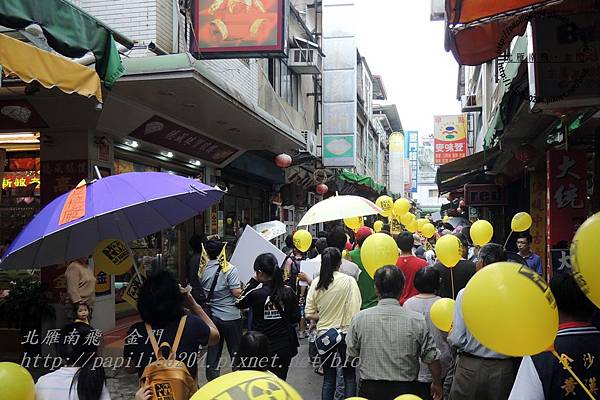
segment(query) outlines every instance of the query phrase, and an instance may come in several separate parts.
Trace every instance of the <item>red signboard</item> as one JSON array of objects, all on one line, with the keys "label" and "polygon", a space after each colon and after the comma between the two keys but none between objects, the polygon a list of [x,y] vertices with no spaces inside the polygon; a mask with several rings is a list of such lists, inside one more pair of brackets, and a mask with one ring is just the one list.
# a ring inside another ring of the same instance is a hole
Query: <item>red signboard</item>
[{"label": "red signboard", "polygon": [[466,120],[464,115],[446,115],[442,116],[434,116],[434,161],[435,165],[440,165],[460,159],[467,156],[467,140],[466,135],[467,129]]},{"label": "red signboard", "polygon": [[283,53],[285,49],[285,38],[284,34],[285,22],[285,10],[286,0],[194,0],[194,29],[197,42],[193,52],[199,51],[203,57],[225,58],[232,57],[238,58],[243,56],[252,57],[279,53]]},{"label": "red signboard", "polygon": [[[546,200],[548,209],[547,217],[548,229],[548,251],[553,248],[568,248],[571,241],[576,231],[587,217],[586,159],[584,150],[552,150],[547,151],[547,196]],[[560,242],[566,242],[566,246]]]},{"label": "red signboard", "polygon": [[41,191],[41,204],[45,205],[58,196],[76,187],[81,180],[88,177],[88,160],[58,160],[56,161],[42,161],[41,170],[41,179],[44,184]]},{"label": "red signboard", "polygon": [[163,147],[194,156],[215,164],[221,164],[234,155],[237,151],[237,149],[213,139],[209,138],[177,124],[158,116],[154,116],[131,133],[131,136]]}]

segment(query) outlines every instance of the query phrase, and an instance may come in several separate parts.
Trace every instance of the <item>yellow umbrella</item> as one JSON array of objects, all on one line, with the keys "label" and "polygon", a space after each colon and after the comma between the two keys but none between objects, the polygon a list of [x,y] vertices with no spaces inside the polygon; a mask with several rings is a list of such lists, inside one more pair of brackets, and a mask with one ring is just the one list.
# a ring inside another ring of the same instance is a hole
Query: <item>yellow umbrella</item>
[{"label": "yellow umbrella", "polygon": [[372,202],[365,198],[357,196],[348,195],[336,196],[331,197],[316,204],[308,210],[298,225],[303,226],[347,218],[370,215],[379,214],[382,210]]}]

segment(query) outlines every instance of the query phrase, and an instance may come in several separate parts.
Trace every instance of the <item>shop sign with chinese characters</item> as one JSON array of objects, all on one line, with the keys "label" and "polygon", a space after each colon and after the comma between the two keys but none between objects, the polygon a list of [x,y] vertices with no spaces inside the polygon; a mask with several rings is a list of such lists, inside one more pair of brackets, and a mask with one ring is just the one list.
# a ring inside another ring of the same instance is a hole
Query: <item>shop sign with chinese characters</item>
[{"label": "shop sign with chinese characters", "polygon": [[443,116],[434,116],[434,161],[435,165],[440,165],[460,159],[467,156],[467,148],[466,131],[467,133],[466,119],[464,115],[447,115]]},{"label": "shop sign with chinese characters", "polygon": [[39,171],[25,171],[23,172],[8,172],[2,173],[2,190],[11,189],[23,188],[27,187],[32,184],[36,184],[37,186],[35,190],[38,191],[40,186],[40,175]]},{"label": "shop sign with chinese characters", "polygon": [[547,152],[547,198],[548,250],[554,247],[561,242],[570,243],[576,231],[587,217],[587,206],[586,163],[585,152],[580,150],[556,150],[552,149]]},{"label": "shop sign with chinese characters", "polygon": [[546,177],[544,172],[532,172],[530,176],[530,212],[532,219],[532,225],[529,231],[532,237],[531,250],[542,258],[544,264],[546,264]]},{"label": "shop sign with chinese characters", "polygon": [[88,174],[88,160],[56,160],[54,161],[42,161],[41,166],[41,179],[44,183],[41,192],[41,199],[42,205],[48,204],[52,200],[58,196],[74,188],[82,180],[87,178]]}]

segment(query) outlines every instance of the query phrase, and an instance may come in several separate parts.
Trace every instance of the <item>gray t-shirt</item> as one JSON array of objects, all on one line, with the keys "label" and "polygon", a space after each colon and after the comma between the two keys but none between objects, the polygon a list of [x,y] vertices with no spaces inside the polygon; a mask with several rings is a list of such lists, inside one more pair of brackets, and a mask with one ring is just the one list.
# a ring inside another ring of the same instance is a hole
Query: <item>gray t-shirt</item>
[{"label": "gray t-shirt", "polygon": [[[241,284],[238,271],[232,264],[227,272],[220,271],[213,294],[208,304],[210,306],[213,316],[225,321],[240,319],[241,315],[240,310],[235,306],[236,299],[231,292],[232,289],[240,288]],[[207,297],[219,264],[217,260],[210,260],[202,276],[201,283]]]},{"label": "gray t-shirt", "polygon": [[[432,336],[437,347],[440,352],[440,360],[442,368],[442,377],[445,376],[452,361],[451,351],[449,345],[446,340],[446,334],[434,326],[430,317],[430,311],[431,307],[435,301],[439,300],[440,296],[426,297],[420,297],[421,295],[417,295],[410,298],[404,303],[403,307],[409,310],[417,312],[425,316],[429,332]],[[420,368],[418,378],[418,382],[428,383],[432,382],[432,376],[430,371],[428,365],[420,361]]]},{"label": "gray t-shirt", "polygon": [[[344,274],[352,277],[357,281],[361,272],[360,268],[353,262],[343,258],[340,265],[339,272],[344,273]],[[318,256],[310,261],[321,261],[321,255]],[[320,275],[320,271],[318,271],[314,274],[313,279]]]}]

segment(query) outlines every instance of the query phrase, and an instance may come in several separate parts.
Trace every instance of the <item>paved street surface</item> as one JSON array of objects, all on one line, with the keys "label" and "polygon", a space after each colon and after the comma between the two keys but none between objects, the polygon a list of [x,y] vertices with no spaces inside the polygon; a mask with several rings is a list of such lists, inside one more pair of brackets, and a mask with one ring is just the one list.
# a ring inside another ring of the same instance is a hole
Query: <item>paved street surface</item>
[{"label": "paved street surface", "polygon": [[[314,372],[314,370],[308,362],[308,343],[306,339],[302,339],[299,350],[299,354],[292,362],[288,376],[287,382],[291,384],[302,396],[306,400],[320,399],[322,383],[322,377]],[[131,375],[126,372],[124,368],[120,368],[116,371],[106,368],[107,383],[112,400],[133,400],[136,391],[138,387],[138,380],[136,374]],[[199,386],[205,385],[206,380],[202,369],[199,369]],[[105,354],[105,356],[114,356],[118,354]],[[222,373],[230,370],[224,369]],[[226,351],[223,352],[227,355]]]}]

